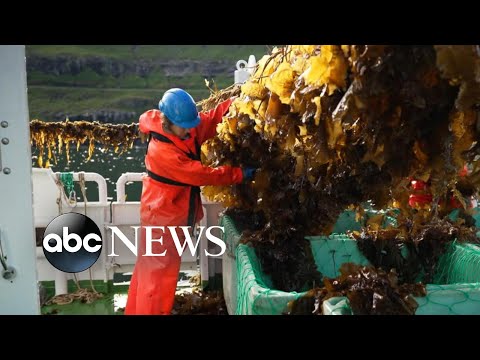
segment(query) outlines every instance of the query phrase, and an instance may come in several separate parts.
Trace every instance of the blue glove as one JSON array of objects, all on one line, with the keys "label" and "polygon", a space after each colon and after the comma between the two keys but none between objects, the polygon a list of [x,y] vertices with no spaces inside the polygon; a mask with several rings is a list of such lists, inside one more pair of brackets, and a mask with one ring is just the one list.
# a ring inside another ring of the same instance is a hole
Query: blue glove
[{"label": "blue glove", "polygon": [[246,167],[242,169],[243,173],[243,181],[247,181],[252,180],[254,176],[257,169],[255,168]]}]

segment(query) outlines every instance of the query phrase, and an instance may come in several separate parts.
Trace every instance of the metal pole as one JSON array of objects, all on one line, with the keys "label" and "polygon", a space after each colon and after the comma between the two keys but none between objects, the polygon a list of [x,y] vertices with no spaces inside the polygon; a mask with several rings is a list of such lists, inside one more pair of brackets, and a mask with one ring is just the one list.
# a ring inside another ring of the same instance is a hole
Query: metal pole
[{"label": "metal pole", "polygon": [[0,314],[40,314],[39,292],[37,281],[35,232],[34,225],[32,191],[32,165],[29,132],[29,116],[27,94],[25,45],[0,45],[0,148],[1,156],[0,187],[0,238],[4,263],[8,269],[0,269]]}]

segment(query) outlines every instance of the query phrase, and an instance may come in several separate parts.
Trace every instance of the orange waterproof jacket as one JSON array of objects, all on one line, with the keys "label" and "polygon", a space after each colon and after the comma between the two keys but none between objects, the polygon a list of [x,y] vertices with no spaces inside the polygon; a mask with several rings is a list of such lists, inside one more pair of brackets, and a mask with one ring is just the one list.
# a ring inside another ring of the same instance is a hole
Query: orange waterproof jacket
[{"label": "orange waterproof jacket", "polygon": [[210,185],[229,185],[243,182],[242,170],[238,167],[224,166],[213,168],[202,165],[200,161],[200,147],[203,142],[215,136],[216,126],[222,119],[223,115],[227,112],[232,100],[230,99],[221,103],[213,110],[199,114],[201,119],[200,125],[190,131],[190,138],[183,140],[172,134],[166,133],[163,129],[159,110],[149,110],[141,115],[139,121],[140,131],[150,136],[145,162],[148,176],[144,176],[141,203],[141,225],[160,226],[192,226],[201,220],[203,216],[199,186]]}]

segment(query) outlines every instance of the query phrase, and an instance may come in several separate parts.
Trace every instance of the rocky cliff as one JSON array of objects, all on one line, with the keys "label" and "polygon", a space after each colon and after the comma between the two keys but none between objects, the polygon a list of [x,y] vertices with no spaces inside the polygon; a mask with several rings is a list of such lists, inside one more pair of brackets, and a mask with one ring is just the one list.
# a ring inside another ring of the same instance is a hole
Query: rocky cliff
[{"label": "rocky cliff", "polygon": [[130,61],[125,61],[102,57],[76,57],[65,55],[61,55],[53,57],[39,56],[35,56],[28,57],[27,67],[27,71],[38,71],[45,74],[58,76],[61,75],[77,75],[85,71],[90,70],[97,74],[102,76],[106,75],[117,77],[132,75],[146,77],[152,73],[159,71],[166,77],[173,76],[182,76],[194,74],[199,74],[205,77],[209,77],[231,73],[234,69],[231,61],[216,61],[174,60],[162,60],[156,61],[141,59]]},{"label": "rocky cliff", "polygon": [[27,75],[30,117],[46,121],[80,120],[108,122],[113,123],[128,123],[137,121],[140,114],[149,109],[156,107],[164,91],[172,87],[183,87],[198,101],[209,96],[209,90],[205,85],[205,79],[213,80],[219,90],[233,83],[236,60],[254,54],[259,58],[265,49],[261,46],[231,45],[186,45],[178,46],[92,45],[64,46],[56,45],[36,46],[27,46]]}]

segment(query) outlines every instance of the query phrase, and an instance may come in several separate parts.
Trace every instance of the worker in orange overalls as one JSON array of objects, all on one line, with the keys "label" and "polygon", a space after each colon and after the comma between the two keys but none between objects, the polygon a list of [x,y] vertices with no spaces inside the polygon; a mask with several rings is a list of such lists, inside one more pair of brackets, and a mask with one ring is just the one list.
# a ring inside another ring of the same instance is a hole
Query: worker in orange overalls
[{"label": "worker in orange overalls", "polygon": [[[147,173],[143,180],[140,214],[141,220],[141,234],[136,263],[131,280],[125,312],[126,315],[137,314],[170,314],[173,306],[179,273],[181,260],[167,226],[193,226],[201,220],[203,215],[199,186],[210,185],[225,185],[238,184],[253,178],[256,169],[225,166],[214,168],[202,165],[200,158],[200,144],[216,135],[216,126],[229,109],[232,99],[224,101],[211,111],[198,113],[194,99],[182,89],[175,88],[166,91],[159,103],[159,110],[154,109],[141,114],[139,121],[140,132],[150,135],[145,161]],[[165,256],[143,256],[146,252],[146,232],[143,226],[164,226],[166,230],[152,229],[152,239],[159,239],[163,236],[163,245],[157,241],[152,242],[152,254],[161,254],[165,251]],[[182,244],[185,240],[185,236],[179,227],[177,233]]]}]

